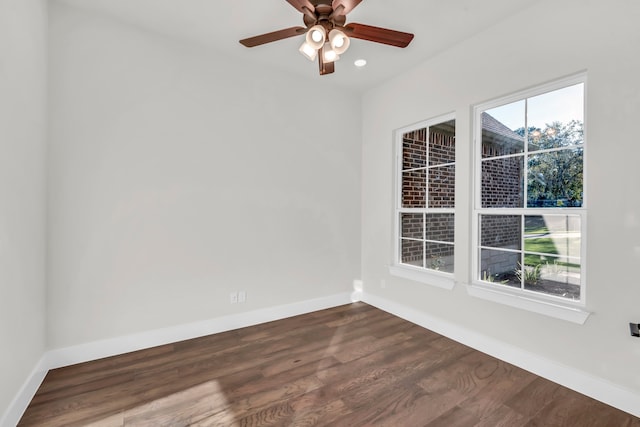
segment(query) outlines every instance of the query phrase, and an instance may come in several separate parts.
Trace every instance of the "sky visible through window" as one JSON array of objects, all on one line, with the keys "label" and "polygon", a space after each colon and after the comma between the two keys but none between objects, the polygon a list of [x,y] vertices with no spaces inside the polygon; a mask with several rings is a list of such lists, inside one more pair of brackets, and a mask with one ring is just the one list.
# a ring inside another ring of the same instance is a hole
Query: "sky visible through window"
[{"label": "sky visible through window", "polygon": [[[557,121],[563,123],[567,123],[574,119],[583,122],[584,116],[584,100],[583,102],[584,83],[574,85],[526,99],[528,104],[528,116],[527,125],[542,129],[545,129],[547,124]],[[487,113],[514,131],[525,126],[525,100],[521,100],[516,102],[497,107],[486,111]]]}]

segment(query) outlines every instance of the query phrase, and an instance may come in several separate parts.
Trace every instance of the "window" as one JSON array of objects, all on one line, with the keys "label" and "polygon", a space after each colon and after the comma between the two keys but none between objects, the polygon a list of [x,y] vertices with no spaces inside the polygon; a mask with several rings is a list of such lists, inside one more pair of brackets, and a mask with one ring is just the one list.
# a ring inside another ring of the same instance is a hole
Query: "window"
[{"label": "window", "polygon": [[584,93],[585,79],[582,75],[478,106],[475,110],[475,145],[476,149],[474,227],[474,284],[511,295],[567,307],[584,305],[585,297],[584,267],[586,211],[584,177]]},{"label": "window", "polygon": [[396,238],[395,261],[391,270],[393,274],[448,288],[453,288],[454,253],[455,164],[455,118],[446,115],[397,132],[397,193],[395,215],[396,224],[395,229]]}]

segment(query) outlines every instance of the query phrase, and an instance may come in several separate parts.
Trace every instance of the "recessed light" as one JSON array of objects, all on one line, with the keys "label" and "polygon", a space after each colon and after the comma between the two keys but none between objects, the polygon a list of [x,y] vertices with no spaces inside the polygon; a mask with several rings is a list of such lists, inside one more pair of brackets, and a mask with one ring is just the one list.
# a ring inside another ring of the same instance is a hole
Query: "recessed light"
[{"label": "recessed light", "polygon": [[358,59],[354,61],[354,64],[355,66],[360,68],[365,66],[367,63],[368,62],[364,59]]}]

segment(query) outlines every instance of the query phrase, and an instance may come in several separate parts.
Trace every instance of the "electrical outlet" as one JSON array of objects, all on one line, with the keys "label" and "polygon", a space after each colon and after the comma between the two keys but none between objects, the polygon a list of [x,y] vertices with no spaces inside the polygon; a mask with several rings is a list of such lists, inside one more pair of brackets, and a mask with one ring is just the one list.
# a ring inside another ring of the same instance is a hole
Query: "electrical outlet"
[{"label": "electrical outlet", "polygon": [[231,292],[230,295],[230,302],[231,304],[235,304],[238,303],[238,293],[236,292]]},{"label": "electrical outlet", "polygon": [[240,303],[244,303],[246,300],[246,291],[239,291],[238,294],[238,302]]}]

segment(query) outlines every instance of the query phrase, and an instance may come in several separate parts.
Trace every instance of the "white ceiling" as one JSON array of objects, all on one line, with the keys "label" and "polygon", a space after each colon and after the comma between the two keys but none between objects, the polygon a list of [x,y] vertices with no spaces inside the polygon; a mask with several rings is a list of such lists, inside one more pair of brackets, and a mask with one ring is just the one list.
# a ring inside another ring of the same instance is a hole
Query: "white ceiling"
[{"label": "white ceiling", "polygon": [[[359,40],[352,40],[351,46],[336,64],[336,73],[319,77],[317,63],[312,63],[297,52],[303,37],[295,37],[252,48],[246,48],[237,42],[241,39],[297,25],[303,26],[301,14],[284,0],[54,0],[103,13],[148,30],[202,44],[225,59],[232,57],[243,59],[256,65],[256,73],[265,66],[315,79],[321,79],[337,85],[363,91],[431,57],[465,39],[530,6],[538,0],[365,0],[347,16],[347,23],[354,22],[414,33],[415,37],[411,44],[405,49]],[[363,69],[355,68],[353,61],[362,57],[369,62]]]}]

